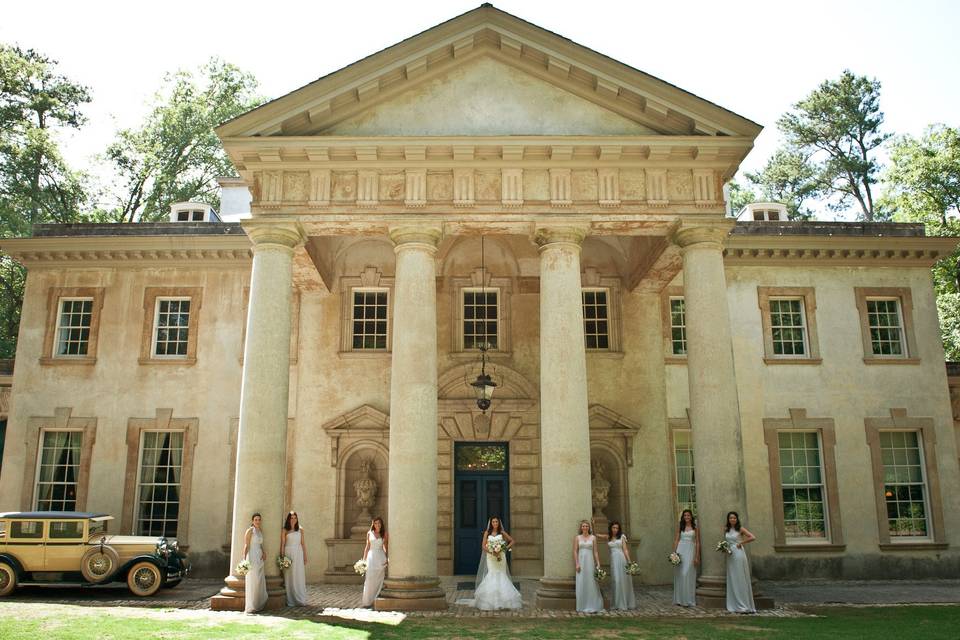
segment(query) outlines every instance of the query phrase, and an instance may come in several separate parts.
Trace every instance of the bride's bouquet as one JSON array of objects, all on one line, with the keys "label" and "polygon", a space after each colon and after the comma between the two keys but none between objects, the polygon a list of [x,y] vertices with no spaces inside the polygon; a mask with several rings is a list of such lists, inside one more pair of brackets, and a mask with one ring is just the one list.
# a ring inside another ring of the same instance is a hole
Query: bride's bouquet
[{"label": "bride's bouquet", "polygon": [[277,556],[277,564],[280,570],[284,571],[288,569],[292,566],[292,560],[287,556],[282,554]]},{"label": "bride's bouquet", "polygon": [[251,566],[249,560],[244,559],[238,563],[234,571],[235,575],[242,577],[248,574],[250,570]]},{"label": "bride's bouquet", "polygon": [[365,560],[361,559],[356,562],[353,566],[355,573],[361,576],[364,576],[367,570],[367,564]]},{"label": "bride's bouquet", "polygon": [[723,539],[718,542],[715,549],[719,552],[723,552],[728,554],[732,554],[732,550],[731,546],[727,540]]},{"label": "bride's bouquet", "polygon": [[594,572],[594,577],[597,582],[600,583],[604,582],[607,579],[608,575],[607,571],[600,567],[597,567]]},{"label": "bride's bouquet", "polygon": [[631,562],[627,565],[626,570],[626,574],[633,576],[640,574],[640,568],[637,562]]},{"label": "bride's bouquet", "polygon": [[668,555],[668,560],[672,566],[676,566],[681,565],[682,559],[679,553],[674,552]]},{"label": "bride's bouquet", "polygon": [[488,539],[487,546],[487,550],[496,557],[497,562],[502,561],[501,553],[506,549],[506,545],[504,541],[500,539]]}]

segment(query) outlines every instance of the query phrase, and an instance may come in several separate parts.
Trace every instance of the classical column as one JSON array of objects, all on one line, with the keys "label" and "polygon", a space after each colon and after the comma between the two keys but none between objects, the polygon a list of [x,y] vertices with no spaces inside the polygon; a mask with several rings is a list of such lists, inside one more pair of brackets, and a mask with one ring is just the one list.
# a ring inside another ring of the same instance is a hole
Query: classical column
[{"label": "classical column", "polygon": [[[231,573],[241,559],[245,532],[255,511],[261,513],[266,559],[265,568],[269,597],[267,608],[280,608],[284,602],[284,593],[275,559],[278,553],[279,530],[283,521],[286,441],[289,395],[289,348],[291,333],[291,288],[294,250],[304,239],[303,230],[297,221],[253,218],[242,223],[253,244],[253,258],[245,340],[237,450],[230,566]],[[226,578],[226,585],[210,604],[214,610],[242,610],[244,599],[244,578],[231,575]]]},{"label": "classical column", "polygon": [[693,442],[697,509],[703,545],[701,557],[702,575],[698,582],[697,599],[700,606],[725,607],[725,558],[713,550],[714,542],[720,538],[727,511],[736,511],[745,519],[746,503],[739,407],[723,259],[723,243],[733,223],[724,221],[710,225],[682,228],[675,234],[675,241],[682,249],[690,415]]},{"label": "classical column", "polygon": [[388,576],[374,607],[379,610],[407,610],[446,609],[447,605],[437,577],[437,443],[438,431],[437,384],[436,249],[441,233],[439,227],[423,225],[390,228],[390,236],[395,245],[396,265],[394,286],[390,404],[388,530],[390,537]]},{"label": "classical column", "polygon": [[537,230],[536,239],[540,254],[540,411],[544,573],[537,592],[537,607],[554,609],[573,609],[575,605],[575,570],[572,554],[572,544],[580,520],[592,518],[592,494],[585,349],[580,264],[581,245],[587,229],[576,227],[545,227]]}]

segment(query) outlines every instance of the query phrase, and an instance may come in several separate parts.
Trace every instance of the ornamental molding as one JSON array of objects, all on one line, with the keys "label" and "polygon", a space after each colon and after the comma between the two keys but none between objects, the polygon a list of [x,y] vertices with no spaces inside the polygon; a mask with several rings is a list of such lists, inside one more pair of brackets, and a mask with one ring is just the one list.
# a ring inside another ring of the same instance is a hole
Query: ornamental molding
[{"label": "ornamental molding", "polygon": [[781,265],[788,263],[830,267],[862,264],[867,262],[875,265],[929,267],[949,255],[957,248],[958,238],[926,237],[916,237],[782,236],[753,236],[733,235],[728,238],[724,252],[724,264],[749,266]]},{"label": "ornamental molding", "polygon": [[97,265],[123,266],[136,262],[151,262],[172,263],[179,267],[197,264],[225,266],[248,265],[252,260],[251,241],[245,236],[220,237],[216,236],[173,236],[147,237],[111,236],[17,238],[0,241],[0,248],[26,266],[48,266],[57,267]]}]

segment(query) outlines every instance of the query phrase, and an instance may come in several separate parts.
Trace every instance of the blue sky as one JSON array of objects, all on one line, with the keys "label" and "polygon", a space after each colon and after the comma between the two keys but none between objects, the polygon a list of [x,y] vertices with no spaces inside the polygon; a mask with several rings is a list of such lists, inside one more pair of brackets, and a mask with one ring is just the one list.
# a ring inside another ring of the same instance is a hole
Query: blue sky
[{"label": "blue sky", "polygon": [[[726,2],[650,2],[501,0],[495,6],[711,100],[766,126],[743,168],[757,169],[777,146],[776,118],[824,79],[838,76],[844,68],[880,79],[888,132],[919,134],[928,123],[941,122],[960,127],[960,40],[960,3],[943,0],[884,1]],[[182,67],[196,67],[214,54],[256,74],[265,95],[275,97],[480,4],[476,1],[254,2],[209,3],[172,0],[148,5],[134,2],[68,2],[52,0],[39,7],[26,2],[4,6],[0,41],[38,49],[60,60],[63,72],[92,88],[89,125],[66,141],[67,156],[79,166],[90,166],[91,156],[106,147],[118,127],[136,125],[164,73]]]}]

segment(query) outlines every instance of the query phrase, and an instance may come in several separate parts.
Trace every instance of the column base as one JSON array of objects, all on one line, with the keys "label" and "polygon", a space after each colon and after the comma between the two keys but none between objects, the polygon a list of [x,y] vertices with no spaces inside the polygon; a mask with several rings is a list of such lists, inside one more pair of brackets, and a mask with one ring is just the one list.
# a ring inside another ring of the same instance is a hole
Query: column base
[{"label": "column base", "polygon": [[[245,604],[245,578],[231,575],[225,578],[225,585],[218,594],[212,597],[210,602],[211,610],[218,611],[243,611]],[[277,610],[283,608],[286,603],[286,594],[281,576],[266,577],[268,600],[263,610]]]},{"label": "column base", "polygon": [[411,577],[407,578],[388,578],[384,580],[384,586],[374,604],[374,609],[378,611],[428,611],[446,610],[448,606],[444,592],[439,586],[439,580],[434,577]]},{"label": "column base", "polygon": [[575,578],[571,577],[556,578],[550,577],[542,577],[536,595],[536,607],[540,609],[557,610],[576,610],[576,587]]},{"label": "column base", "polygon": [[[700,576],[697,581],[696,598],[697,606],[707,609],[726,609],[726,599],[725,576]],[[752,586],[755,606],[757,610],[773,609],[776,605],[773,598],[760,593],[758,580],[752,579]]]}]

